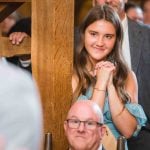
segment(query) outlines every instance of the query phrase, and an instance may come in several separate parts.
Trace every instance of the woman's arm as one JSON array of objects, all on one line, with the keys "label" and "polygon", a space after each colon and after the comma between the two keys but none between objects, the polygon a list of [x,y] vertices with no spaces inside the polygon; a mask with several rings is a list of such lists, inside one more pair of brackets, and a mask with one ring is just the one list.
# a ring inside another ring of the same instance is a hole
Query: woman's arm
[{"label": "woman's arm", "polygon": [[[124,109],[124,105],[121,101],[120,97],[118,95],[116,90],[112,82],[111,82],[112,84],[108,84],[107,91],[108,89],[108,94],[110,109],[112,117],[112,119],[114,123],[117,128],[121,133],[123,135],[127,138],[131,137],[136,129],[137,125],[137,122],[134,116],[125,108]],[[137,99],[138,91],[136,78],[133,72],[130,72],[128,75],[126,83],[126,90],[130,96],[131,98],[131,103],[137,103]]]},{"label": "woman's arm", "polygon": [[102,61],[98,63],[97,63],[95,67],[96,81],[96,83],[93,91],[92,100],[98,104],[103,111],[103,109],[105,101],[106,94],[108,81],[109,81],[110,75],[112,73],[115,71],[115,67],[114,64],[108,61]]}]

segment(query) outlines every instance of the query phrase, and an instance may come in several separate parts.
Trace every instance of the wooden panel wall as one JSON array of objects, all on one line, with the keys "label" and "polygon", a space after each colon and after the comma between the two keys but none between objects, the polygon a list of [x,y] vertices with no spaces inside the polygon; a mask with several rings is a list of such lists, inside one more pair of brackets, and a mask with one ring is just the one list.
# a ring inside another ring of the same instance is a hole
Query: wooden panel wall
[{"label": "wooden panel wall", "polygon": [[25,3],[18,9],[17,10],[22,16],[29,17],[31,16],[31,2],[27,2]]},{"label": "wooden panel wall", "polygon": [[43,104],[44,118],[44,126],[45,132],[51,132],[53,140],[53,150],[63,150],[67,149],[66,141],[64,137],[63,126],[63,122],[66,116],[66,114],[70,106],[72,97],[71,82],[72,69],[73,49],[74,11],[74,0],[64,0],[66,1],[58,0],[32,0],[32,38],[31,47],[33,70],[33,74],[38,83],[40,90],[42,100]]}]

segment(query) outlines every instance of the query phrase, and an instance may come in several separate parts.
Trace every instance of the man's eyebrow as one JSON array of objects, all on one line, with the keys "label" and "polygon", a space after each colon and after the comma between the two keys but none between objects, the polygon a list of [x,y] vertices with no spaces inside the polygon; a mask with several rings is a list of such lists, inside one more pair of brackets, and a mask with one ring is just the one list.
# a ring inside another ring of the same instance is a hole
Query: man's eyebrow
[{"label": "man's eyebrow", "polygon": [[79,118],[77,116],[73,115],[69,117],[67,118]]}]

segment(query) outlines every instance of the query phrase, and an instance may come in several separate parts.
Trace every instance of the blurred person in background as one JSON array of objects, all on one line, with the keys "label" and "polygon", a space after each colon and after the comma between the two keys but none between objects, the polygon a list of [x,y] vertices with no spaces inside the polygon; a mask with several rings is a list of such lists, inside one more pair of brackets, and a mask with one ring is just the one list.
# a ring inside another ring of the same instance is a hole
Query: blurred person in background
[{"label": "blurred person in background", "polygon": [[139,6],[132,2],[129,2],[125,4],[125,11],[128,17],[133,20],[136,21],[143,23],[143,11],[142,10]]},{"label": "blurred person in background", "polygon": [[142,6],[144,17],[144,23],[150,25],[150,0],[142,0]]},{"label": "blurred person in background", "polygon": [[[24,18],[16,11],[2,21],[0,24],[1,31],[3,36],[9,37],[11,43],[15,45],[19,45],[23,40],[23,39],[27,37],[31,37],[31,18]],[[31,61],[31,55],[23,55],[19,56],[7,57],[6,60],[11,63],[12,63],[17,66],[30,72],[30,73],[32,72]],[[5,60],[4,57],[3,60]]]},{"label": "blurred person in background", "polygon": [[0,23],[0,27],[2,34],[2,36],[7,36],[7,35],[11,28],[15,25],[17,21],[19,21],[22,17],[19,13],[15,11],[16,12],[14,12],[6,18]]},{"label": "blurred person in background", "polygon": [[[22,41],[23,43],[24,38],[31,37],[31,18],[29,17],[27,18],[23,18],[18,21],[10,30],[8,33],[9,38],[12,43],[12,44],[17,45],[19,45]],[[32,72],[31,60],[31,56],[30,54],[26,54],[26,55],[15,56],[7,58],[7,61],[12,63],[17,66],[30,72],[31,74]]]},{"label": "blurred person in background", "polygon": [[40,150],[41,146],[43,130],[42,108],[41,107],[40,97],[35,83],[31,77],[28,72],[26,72],[15,66],[11,64],[7,64],[2,62],[0,58],[0,98],[0,150]]}]

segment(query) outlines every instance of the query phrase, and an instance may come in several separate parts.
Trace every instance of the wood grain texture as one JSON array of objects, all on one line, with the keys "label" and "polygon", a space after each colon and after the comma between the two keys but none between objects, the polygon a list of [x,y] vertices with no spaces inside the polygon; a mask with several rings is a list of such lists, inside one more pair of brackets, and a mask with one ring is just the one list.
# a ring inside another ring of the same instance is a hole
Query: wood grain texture
[{"label": "wood grain texture", "polygon": [[40,91],[43,105],[44,119],[44,124],[45,122],[44,128],[45,132],[52,132],[52,144],[54,150],[60,150],[67,149],[67,145],[64,134],[63,126],[63,122],[66,116],[66,114],[71,104],[72,95],[71,84],[72,69],[73,51],[74,14],[74,0],[64,0],[66,1],[58,0],[33,0],[32,3],[32,45],[31,49],[32,57],[32,62],[33,74],[38,84]]},{"label": "wood grain texture", "polygon": [[0,2],[31,2],[31,0],[0,0]]},{"label": "wood grain texture", "polygon": [[0,56],[9,57],[17,55],[28,54],[32,53],[31,52],[31,39],[29,37],[24,39],[22,43],[19,45],[13,45],[7,37],[0,37]]}]

